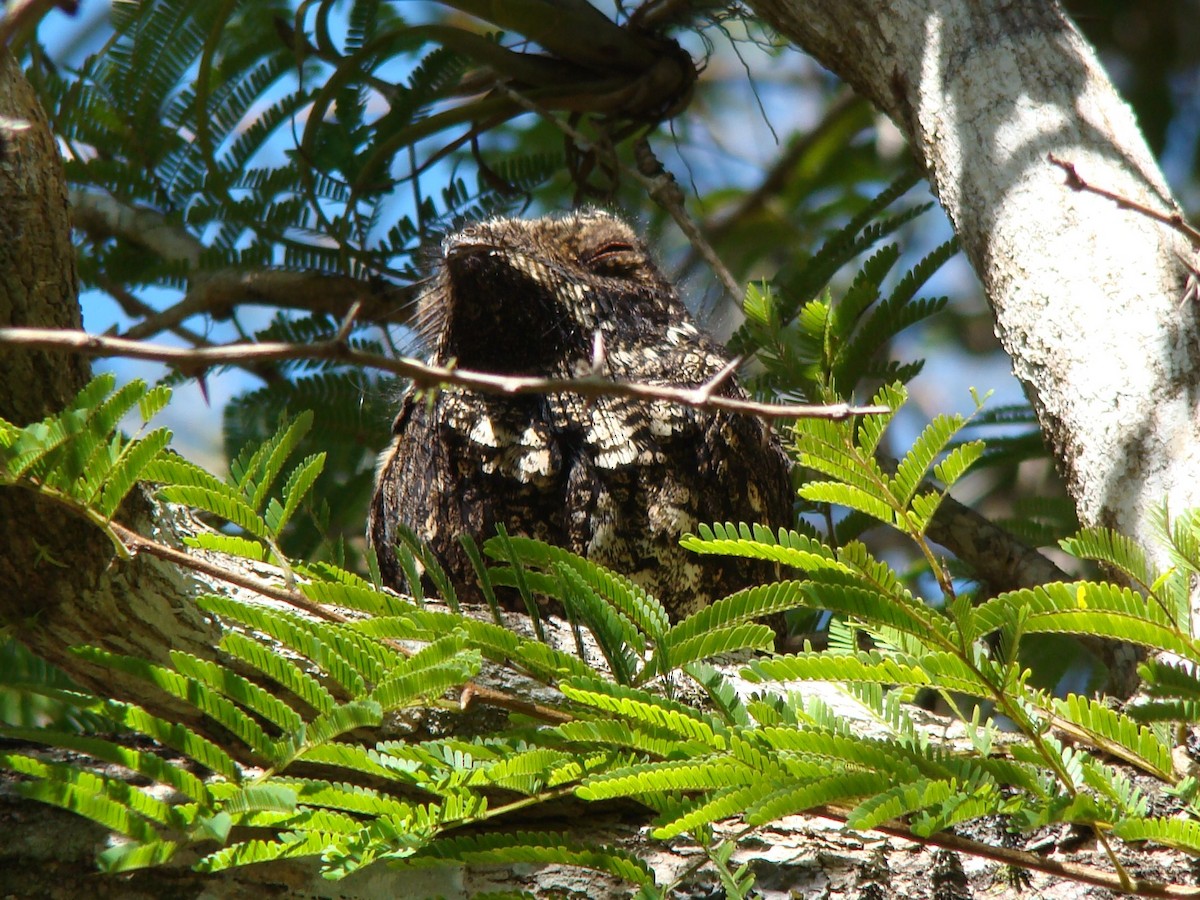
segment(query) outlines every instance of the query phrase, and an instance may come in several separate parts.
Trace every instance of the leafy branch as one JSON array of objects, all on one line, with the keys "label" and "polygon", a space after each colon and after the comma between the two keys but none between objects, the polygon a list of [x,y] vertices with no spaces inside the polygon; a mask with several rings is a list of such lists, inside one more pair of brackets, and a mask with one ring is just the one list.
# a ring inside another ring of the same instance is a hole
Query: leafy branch
[{"label": "leafy branch", "polygon": [[[493,593],[517,587],[564,605],[591,648],[582,657],[486,621],[394,595],[335,565],[289,562],[276,585],[259,580],[243,585],[310,614],[209,595],[198,598],[199,606],[225,623],[216,662],[173,651],[164,665],[84,647],[75,651],[91,663],[133,675],[191,706],[227,736],[219,746],[194,727],[164,721],[134,705],[43,684],[22,684],[172,748],[179,757],[163,758],[102,735],[6,727],[3,735],[76,751],[75,762],[60,762],[13,750],[0,754],[22,796],[75,810],[125,837],[99,860],[107,872],[163,864],[185,847],[199,851],[198,870],[213,871],[264,860],[311,857],[334,879],[380,861],[401,864],[550,862],[608,871],[655,898],[668,895],[644,864],[617,847],[580,847],[558,834],[510,831],[512,816],[571,794],[586,801],[629,797],[653,810],[657,839],[692,833],[726,888],[745,896],[753,875],[729,863],[738,841],[782,816],[805,812],[1145,896],[1188,897],[1190,888],[1133,879],[1117,862],[1109,873],[962,839],[952,829],[987,818],[1015,832],[1077,824],[1098,831],[1105,844],[1149,839],[1200,855],[1193,785],[1174,770],[1170,726],[1194,719],[1200,646],[1190,635],[1189,585],[1200,573],[1200,515],[1162,521],[1179,566],[1158,574],[1129,542],[1094,528],[1065,543],[1063,549],[1116,566],[1148,589],[1146,596],[1105,582],[1060,583],[1010,592],[976,605],[950,592],[931,605],[856,540],[835,546],[799,532],[729,524],[703,528],[686,542],[696,552],[733,554],[778,562],[793,578],[735,593],[675,624],[657,600],[623,576],[535,540],[500,535],[483,546],[495,563],[480,572]],[[321,461],[310,457],[288,465],[307,421],[298,416],[218,479],[169,455],[152,435],[124,438],[115,422],[136,406],[147,420],[167,401],[167,388],[122,387],[102,375],[61,414],[23,428],[0,422],[3,482],[55,496],[135,549],[195,568],[223,555],[263,561],[302,504]],[[963,419],[933,422],[889,476],[839,478],[838,465],[878,444],[891,414],[831,430],[824,421],[799,422],[797,442],[829,479],[819,489],[918,541],[942,498],[982,449],[951,442]],[[1134,641],[1176,657],[1141,668],[1152,699],[1119,712],[1084,696],[1056,699],[1032,687],[1018,662],[1023,641],[1045,632]],[[124,498],[139,478],[157,484],[158,495],[198,506],[227,525],[187,540],[208,559],[144,539],[117,522]],[[463,699],[513,712],[514,721],[483,736],[406,742],[370,737],[390,711],[463,708]],[[834,614],[830,651],[754,656],[739,668],[757,690],[736,690],[715,658],[771,646],[772,631],[757,621],[800,606]],[[965,715],[966,744],[945,745],[917,726],[902,701],[934,688]],[[557,697],[552,708],[519,707],[479,681],[487,666],[510,666]],[[797,687],[805,681],[834,685],[876,724],[869,732]],[[1125,765],[1173,788],[1184,816],[1150,806]],[[84,763],[86,758],[119,765],[182,796],[175,803]],[[997,714],[1016,726],[1024,740],[1001,739]],[[685,701],[689,682],[708,699],[702,707]],[[880,396],[895,406],[904,392],[892,385]],[[919,488],[934,471],[943,487]]]}]

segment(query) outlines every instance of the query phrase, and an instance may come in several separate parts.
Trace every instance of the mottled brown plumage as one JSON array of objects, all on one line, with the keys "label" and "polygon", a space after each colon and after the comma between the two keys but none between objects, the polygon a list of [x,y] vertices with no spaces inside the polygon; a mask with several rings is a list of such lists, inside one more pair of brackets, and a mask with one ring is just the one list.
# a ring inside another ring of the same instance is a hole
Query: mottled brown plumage
[{"label": "mottled brown plumage", "polygon": [[[674,620],[770,575],[761,565],[731,558],[698,556],[678,547],[679,538],[702,522],[737,521],[790,525],[792,496],[785,457],[771,429],[755,418],[622,398],[585,399],[574,395],[505,397],[444,390],[432,398],[408,393],[393,426],[395,441],[381,458],[369,529],[386,583],[401,589],[404,580],[392,549],[397,521],[406,523],[428,542],[464,596],[478,597],[473,571],[457,540],[464,530],[481,542],[494,534],[496,525],[562,546],[630,576],[664,602]],[[419,315],[434,364],[456,362],[463,369],[566,378],[591,372],[597,331],[602,338],[604,375],[658,385],[694,386],[707,382],[728,363],[723,347],[700,331],[631,228],[603,211],[531,220],[495,219],[470,226],[445,239],[433,282],[421,299]],[[727,394],[741,393],[731,379],[722,389]]]}]

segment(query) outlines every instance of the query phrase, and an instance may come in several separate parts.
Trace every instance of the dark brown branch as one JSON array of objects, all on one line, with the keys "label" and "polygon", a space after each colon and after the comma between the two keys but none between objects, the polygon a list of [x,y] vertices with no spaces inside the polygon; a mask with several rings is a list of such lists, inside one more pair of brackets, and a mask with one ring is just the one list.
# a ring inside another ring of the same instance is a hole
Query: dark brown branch
[{"label": "dark brown branch", "polygon": [[160,312],[141,313],[146,317],[122,335],[132,340],[149,338],[167,329],[179,334],[178,327],[188,317],[205,314],[218,318],[229,317],[241,304],[256,304],[303,311],[342,318],[354,302],[362,302],[359,319],[382,324],[400,324],[407,321],[411,307],[406,289],[392,286],[379,287],[367,281],[342,275],[278,270],[229,270],[210,272],[197,271],[205,246],[183,227],[172,224],[160,211],[128,205],[106,195],[75,189],[70,194],[74,226],[94,239],[120,238],[152,252],[166,262],[181,264],[192,272],[188,293],[177,303]]},{"label": "dark brown branch", "polygon": [[77,11],[78,5],[77,0],[15,0],[6,5],[7,9],[0,17],[0,48],[6,45],[19,33],[32,34],[41,19],[55,7],[71,15]]},{"label": "dark brown branch", "polygon": [[122,337],[132,340],[146,339],[173,327],[193,315],[206,314],[219,318],[230,316],[238,306],[253,304],[300,310],[342,318],[354,303],[362,304],[358,318],[383,324],[400,324],[408,320],[411,307],[402,289],[377,290],[368,282],[346,276],[321,273],[278,270],[237,271],[229,270],[197,277],[193,288],[176,304],[128,329]]},{"label": "dark brown branch", "polygon": [[959,558],[971,566],[977,576],[994,590],[1008,590],[1033,587],[1051,582],[1072,580],[1070,576],[1037,550],[983,516],[950,497],[945,497],[927,529],[927,536],[936,543],[949,549]]},{"label": "dark brown branch", "polygon": [[[983,843],[944,832],[922,837],[901,826],[895,825],[880,825],[871,830],[911,840],[926,846],[936,846],[1032,871],[1037,871],[1076,882],[1106,888],[1118,893],[1133,893],[1138,896],[1183,900],[1200,897],[1200,887],[1155,882],[1144,879],[1134,879],[1128,884],[1124,883],[1118,874],[1075,863],[1057,860],[1030,852]],[[847,813],[832,807],[821,807],[809,811],[809,814],[819,815],[841,822],[847,822]]]},{"label": "dark brown branch", "polygon": [[544,378],[490,374],[430,365],[411,358],[393,358],[358,350],[335,340],[300,345],[280,342],[226,345],[207,348],[178,348],[92,334],[81,331],[27,328],[0,328],[0,344],[52,350],[71,351],[90,356],[138,359],[170,364],[186,375],[198,375],[217,365],[245,365],[311,358],[382,370],[411,380],[419,389],[451,385],[491,394],[512,395],[568,393],[586,397],[622,397],[665,402],[706,410],[722,410],[773,419],[818,418],[841,420],[858,415],[889,413],[887,407],[841,404],[770,404],[719,395],[709,396],[707,384],[691,388],[642,384],[595,377],[575,378]]}]

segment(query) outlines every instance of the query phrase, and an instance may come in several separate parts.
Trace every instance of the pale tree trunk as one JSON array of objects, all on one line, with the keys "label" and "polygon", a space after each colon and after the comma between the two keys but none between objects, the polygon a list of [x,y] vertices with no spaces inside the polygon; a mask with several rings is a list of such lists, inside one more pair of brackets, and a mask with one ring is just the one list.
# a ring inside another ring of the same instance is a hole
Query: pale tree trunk
[{"label": "pale tree trunk", "polygon": [[1111,525],[1148,546],[1153,545],[1152,512],[1166,502],[1173,513],[1200,505],[1200,417],[1196,412],[1199,352],[1195,304],[1181,304],[1188,269],[1180,259],[1194,256],[1186,241],[1162,225],[1094,194],[1072,190],[1048,154],[1073,163],[1084,180],[1169,215],[1177,209],[1129,108],[1119,97],[1089,47],[1056,3],[1044,1],[966,2],[962,0],[747,0],[757,14],[876,104],[906,134],[987,292],[1001,340],[1046,432],[1084,523]]}]

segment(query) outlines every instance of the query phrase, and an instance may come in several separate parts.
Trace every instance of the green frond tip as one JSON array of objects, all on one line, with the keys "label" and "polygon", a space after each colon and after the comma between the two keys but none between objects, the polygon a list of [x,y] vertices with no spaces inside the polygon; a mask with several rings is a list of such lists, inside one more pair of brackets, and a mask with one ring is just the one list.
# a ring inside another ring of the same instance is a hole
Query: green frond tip
[{"label": "green frond tip", "polygon": [[1144,588],[1153,584],[1157,576],[1151,569],[1143,549],[1133,540],[1110,529],[1098,527],[1086,527],[1073,536],[1060,541],[1060,547],[1066,552],[1077,558],[1097,561],[1113,567]]},{"label": "green frond tip", "polygon": [[1194,855],[1200,854],[1200,823],[1192,819],[1164,818],[1130,818],[1115,824],[1112,830],[1115,835],[1125,841],[1150,841],[1179,849]]},{"label": "green frond tip", "polygon": [[756,682],[810,680],[838,683],[864,682],[887,685],[902,684],[925,686],[930,685],[930,677],[921,667],[903,664],[884,657],[877,652],[861,652],[854,656],[844,656],[827,653],[813,652],[809,653],[754,660],[743,671],[743,677]]},{"label": "green frond tip", "polygon": [[148,842],[134,842],[118,844],[98,854],[96,858],[99,870],[107,874],[113,874],[158,866],[167,863],[173,858],[179,847],[178,842],[153,840]]},{"label": "green frond tip", "polygon": [[715,719],[681,703],[644,691],[595,678],[573,677],[560,683],[560,690],[570,700],[614,715],[653,732],[669,734],[688,740],[694,740],[716,747],[724,747],[723,728]]},{"label": "green frond tip", "polygon": [[1106,706],[1100,701],[1071,694],[1064,700],[1056,700],[1054,706],[1059,716],[1086,732],[1096,745],[1169,783],[1174,780],[1174,766],[1170,747],[1150,728],[1140,724],[1132,718]]},{"label": "green frond tip", "polygon": [[700,523],[697,535],[686,534],[681,540],[681,546],[700,554],[718,554],[773,561],[803,570],[830,568],[844,570],[844,566],[837,562],[835,551],[820,542],[796,531],[779,530],[777,534],[765,526],[727,523],[715,523],[711,525]]},{"label": "green frond tip", "polygon": [[803,581],[785,581],[746,589],[721,599],[689,616],[677,624],[665,635],[661,645],[671,656],[673,666],[680,665],[676,655],[682,645],[713,631],[772,616],[809,604],[802,591]]}]

